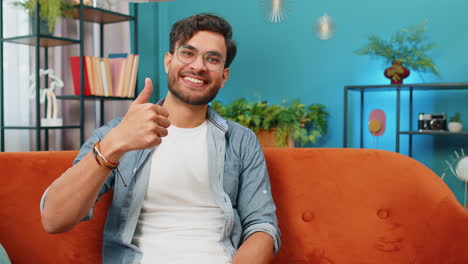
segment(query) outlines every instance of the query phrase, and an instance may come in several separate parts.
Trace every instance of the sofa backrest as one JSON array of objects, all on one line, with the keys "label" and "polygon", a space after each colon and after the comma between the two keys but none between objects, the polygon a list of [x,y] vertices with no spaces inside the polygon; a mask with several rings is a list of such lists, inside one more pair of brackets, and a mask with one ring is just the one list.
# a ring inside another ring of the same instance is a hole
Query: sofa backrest
[{"label": "sofa backrest", "polygon": [[361,149],[339,149],[310,148],[306,149],[264,149],[272,186],[272,191],[277,207],[283,246],[275,259],[275,264],[397,264],[468,264],[468,213],[463,208],[443,181],[424,165],[406,156],[389,151]]},{"label": "sofa backrest", "polygon": [[[422,164],[408,157],[387,151],[356,149],[267,149],[265,153],[282,236],[282,247],[275,259],[274,264],[424,264],[429,263],[468,264],[468,215],[441,179]],[[93,220],[81,223],[71,231],[63,234],[51,235],[44,232],[40,222],[39,202],[44,190],[72,164],[76,151],[48,152],[0,153],[0,167],[2,183],[0,187],[0,242],[8,252],[13,264],[32,263],[101,263],[102,234],[106,213],[112,193],[107,193],[95,207]]]}]

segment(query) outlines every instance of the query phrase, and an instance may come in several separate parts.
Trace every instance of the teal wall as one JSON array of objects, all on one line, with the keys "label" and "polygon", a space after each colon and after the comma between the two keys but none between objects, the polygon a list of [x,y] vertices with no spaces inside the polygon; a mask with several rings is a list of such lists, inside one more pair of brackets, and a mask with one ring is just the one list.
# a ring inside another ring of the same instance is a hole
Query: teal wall
[{"label": "teal wall", "polygon": [[[141,60],[139,77],[141,90],[143,77],[151,76],[158,90],[154,97],[163,97],[167,92],[163,61],[164,54],[168,49],[168,37],[171,25],[176,21],[196,13],[205,12],[217,14],[229,20],[234,29],[234,37],[238,45],[238,55],[231,67],[231,75],[226,85],[220,92],[217,99],[227,103],[241,96],[251,100],[260,99],[275,103],[300,99],[305,103],[323,103],[331,115],[329,122],[329,134],[315,147],[342,147],[343,129],[343,86],[348,85],[375,84],[388,84],[389,80],[383,76],[383,70],[389,65],[384,65],[383,61],[353,54],[355,50],[366,43],[365,35],[376,34],[384,38],[401,28],[428,19],[427,34],[438,46],[431,54],[441,73],[441,77],[425,74],[412,73],[405,83],[438,82],[468,82],[468,22],[466,15],[468,2],[461,0],[428,1],[424,0],[396,0],[389,2],[370,0],[340,1],[328,1],[284,0],[291,7],[288,16],[282,23],[274,24],[265,22],[263,0],[241,0],[237,1],[215,0],[178,0],[169,2],[140,4],[140,36],[139,41]],[[465,153],[468,153],[466,137],[449,137],[415,136],[414,141],[414,157],[441,175],[446,166],[444,161],[455,150],[465,147]],[[445,92],[415,92],[415,112],[464,112],[464,130],[468,130],[468,89],[465,93]],[[394,150],[395,138],[395,95],[387,92],[366,94],[364,114],[366,118],[373,109],[383,109],[387,114],[387,131],[382,137],[376,138],[365,132],[365,147]],[[336,22],[336,35],[330,41],[317,40],[313,30],[316,19],[327,12]],[[460,200],[463,196],[463,184],[451,175],[445,178]],[[354,123],[358,122],[358,96],[352,96],[350,119]],[[348,129],[353,146],[357,146],[358,128],[355,124]],[[402,152],[406,153],[408,138],[402,137]],[[403,113],[407,108],[408,96],[403,94]],[[407,126],[408,118],[403,114],[402,127]]]}]

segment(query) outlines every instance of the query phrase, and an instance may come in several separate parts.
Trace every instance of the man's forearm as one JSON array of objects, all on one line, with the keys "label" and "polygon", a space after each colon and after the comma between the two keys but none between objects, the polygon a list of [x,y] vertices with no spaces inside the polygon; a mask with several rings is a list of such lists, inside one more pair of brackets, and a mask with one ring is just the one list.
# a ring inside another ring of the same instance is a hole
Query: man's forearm
[{"label": "man's forearm", "polygon": [[241,246],[233,258],[232,264],[266,264],[270,263],[273,259],[274,253],[274,246],[272,237],[268,234],[263,232],[256,232],[249,237]]},{"label": "man's forearm", "polygon": [[88,212],[95,202],[100,189],[110,173],[110,169],[105,169],[99,166],[95,160],[91,151],[77,164],[56,179],[50,187],[45,199],[44,207],[41,214],[42,224],[46,232],[53,233],[60,233],[68,231],[76,225]]}]

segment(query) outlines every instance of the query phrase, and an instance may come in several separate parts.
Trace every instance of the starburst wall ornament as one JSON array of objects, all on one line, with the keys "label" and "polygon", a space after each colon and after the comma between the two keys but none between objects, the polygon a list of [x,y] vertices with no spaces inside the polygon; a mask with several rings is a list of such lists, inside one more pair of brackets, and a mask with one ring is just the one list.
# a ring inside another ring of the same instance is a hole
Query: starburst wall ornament
[{"label": "starburst wall ornament", "polygon": [[448,160],[444,160],[447,165],[447,166],[444,171],[441,176],[441,177],[443,181],[447,173],[445,171],[450,171],[455,177],[464,182],[465,188],[464,195],[464,199],[463,206],[467,209],[468,209],[467,205],[468,185],[468,156],[467,156],[462,148],[461,150],[460,148],[460,153],[456,151],[454,151],[455,157],[451,155],[449,155],[450,161]]},{"label": "starburst wall ornament", "polygon": [[290,4],[291,0],[262,0],[262,3],[265,7],[265,18],[268,22],[273,23],[279,23],[283,21],[287,16],[290,10]]},{"label": "starburst wall ornament", "polygon": [[319,39],[324,40],[328,40],[332,38],[334,36],[335,32],[335,24],[332,18],[326,13],[325,13],[317,19],[315,27],[316,34]]}]

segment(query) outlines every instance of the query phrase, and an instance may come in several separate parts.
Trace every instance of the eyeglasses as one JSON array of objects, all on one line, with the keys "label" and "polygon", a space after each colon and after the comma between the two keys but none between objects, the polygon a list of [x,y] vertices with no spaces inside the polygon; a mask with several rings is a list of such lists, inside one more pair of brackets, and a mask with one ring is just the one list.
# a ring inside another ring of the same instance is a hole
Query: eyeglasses
[{"label": "eyeglasses", "polygon": [[178,47],[176,51],[176,54],[179,61],[184,64],[190,64],[198,58],[198,55],[202,55],[203,59],[203,63],[209,71],[217,71],[223,68],[225,61],[222,55],[218,52],[214,51],[210,51],[203,54],[199,54],[199,51],[195,47],[185,44]]}]

